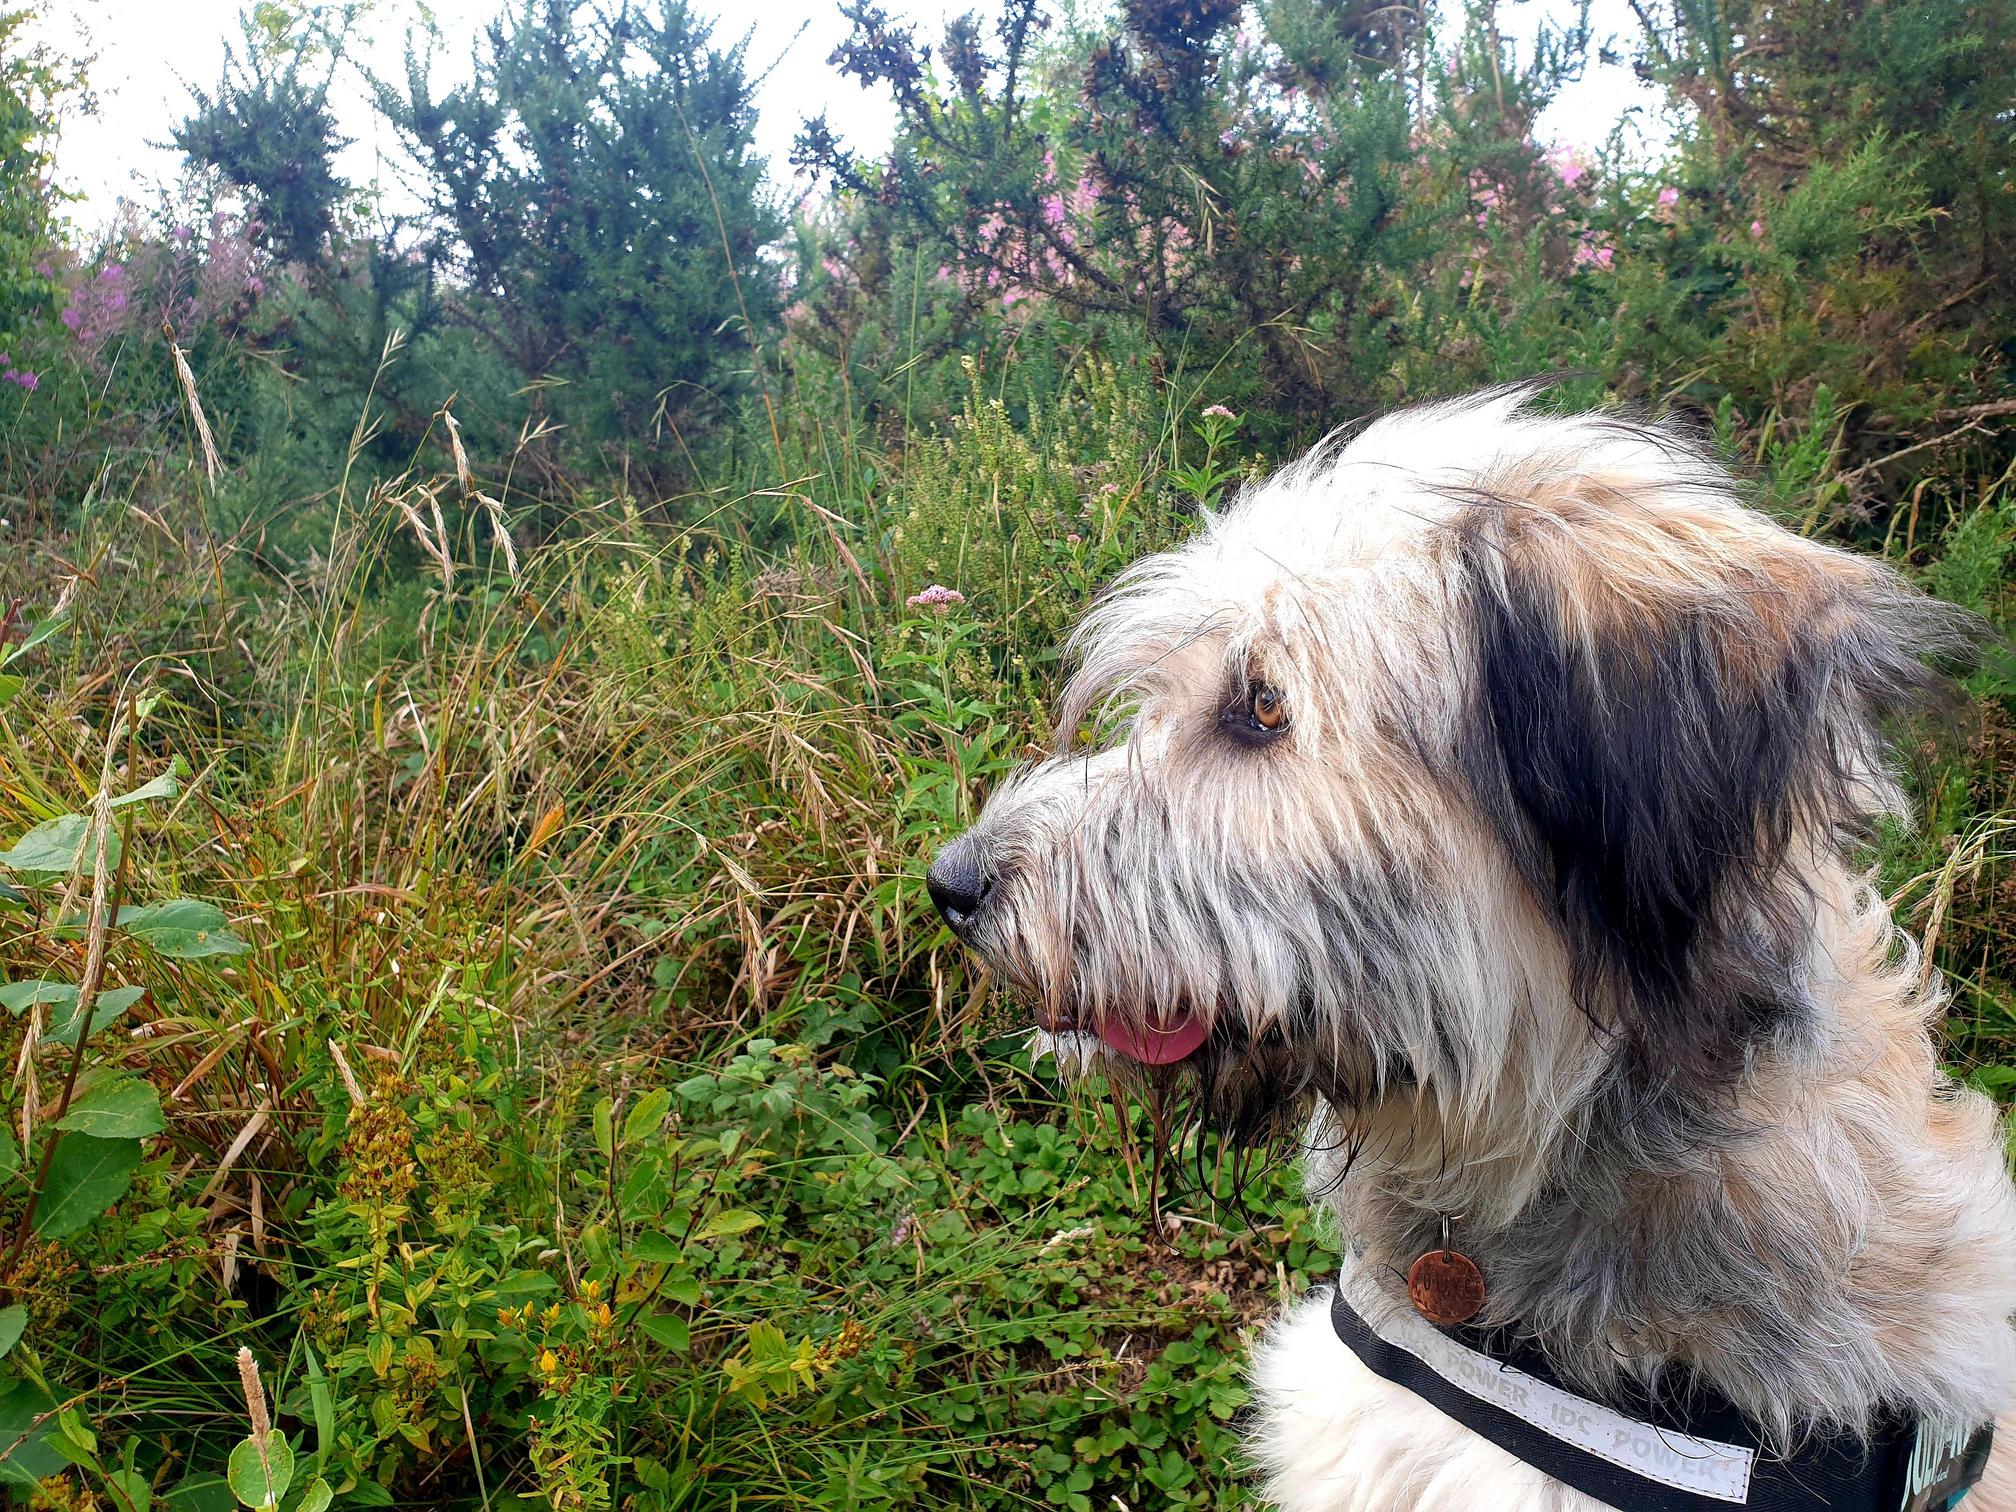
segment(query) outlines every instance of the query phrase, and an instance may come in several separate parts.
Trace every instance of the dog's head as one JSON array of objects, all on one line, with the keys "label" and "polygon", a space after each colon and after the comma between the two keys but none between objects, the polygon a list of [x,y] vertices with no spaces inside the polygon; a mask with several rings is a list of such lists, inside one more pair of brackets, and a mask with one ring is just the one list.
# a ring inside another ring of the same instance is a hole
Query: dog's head
[{"label": "dog's head", "polygon": [[1878,723],[1935,681],[1919,657],[1966,643],[1965,617],[1923,598],[1881,564],[1812,543],[1739,504],[1729,475],[1673,432],[1603,416],[1556,417],[1531,408],[1529,391],[1504,391],[1395,414],[1258,485],[1181,548],[1139,563],[1095,606],[1073,640],[1078,669],[1062,700],[1058,754],[1016,774],[930,868],[931,894],[959,936],[1029,995],[1064,1060],[1192,1072],[1202,1112],[1236,1137],[1276,1134],[1317,1096],[1349,1116],[1401,1095],[1475,1128],[1500,1104],[1556,1108],[1608,1080],[1697,1090],[1729,1082],[1763,1038],[1795,1032],[1807,1002],[1813,869],[1894,801]]}]

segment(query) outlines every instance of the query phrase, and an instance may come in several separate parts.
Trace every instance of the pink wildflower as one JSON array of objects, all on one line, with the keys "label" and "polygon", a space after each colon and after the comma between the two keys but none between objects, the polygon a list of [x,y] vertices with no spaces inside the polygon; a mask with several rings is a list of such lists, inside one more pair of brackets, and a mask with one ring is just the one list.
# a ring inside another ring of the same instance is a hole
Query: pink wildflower
[{"label": "pink wildflower", "polygon": [[1572,260],[1575,267],[1594,267],[1604,270],[1610,270],[1614,264],[1614,247],[1600,240],[1593,232],[1584,231],[1578,241]]},{"label": "pink wildflower", "polygon": [[1213,404],[1202,411],[1203,417],[1221,417],[1229,419],[1237,419],[1236,414],[1229,408],[1221,404]]},{"label": "pink wildflower", "polygon": [[957,590],[937,584],[933,584],[905,600],[906,607],[913,609],[928,608],[940,616],[946,614],[952,606],[965,603],[964,595]]},{"label": "pink wildflower", "polygon": [[1676,204],[1680,196],[1678,189],[1672,186],[1665,186],[1659,190],[1656,201],[1658,207],[1662,209],[1670,208]]},{"label": "pink wildflower", "polygon": [[1571,148],[1558,147],[1548,154],[1550,165],[1558,180],[1564,188],[1572,188],[1588,173],[1588,169]]},{"label": "pink wildflower", "polygon": [[1753,239],[1762,239],[1765,230],[1763,222],[1759,219],[1753,219],[1750,225],[1750,234]]}]

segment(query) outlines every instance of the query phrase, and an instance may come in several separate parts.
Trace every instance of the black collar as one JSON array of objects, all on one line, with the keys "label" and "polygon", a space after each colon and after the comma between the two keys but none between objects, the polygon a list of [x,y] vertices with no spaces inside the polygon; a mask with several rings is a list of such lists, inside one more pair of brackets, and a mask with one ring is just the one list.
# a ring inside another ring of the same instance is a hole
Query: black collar
[{"label": "black collar", "polygon": [[[1885,1414],[1869,1439],[1811,1435],[1788,1457],[1765,1447],[1756,1429],[1731,1402],[1694,1382],[1670,1382],[1622,1411],[1563,1388],[1538,1347],[1500,1330],[1438,1329],[1409,1310],[1384,1304],[1369,1274],[1347,1257],[1331,1309],[1335,1332],[1366,1366],[1554,1479],[1624,1512],[1906,1512],[1947,1512],[1958,1505],[1983,1472],[1992,1440],[1992,1426],[1953,1425],[1896,1413]],[[1363,1313],[1382,1318],[1376,1330]]]}]

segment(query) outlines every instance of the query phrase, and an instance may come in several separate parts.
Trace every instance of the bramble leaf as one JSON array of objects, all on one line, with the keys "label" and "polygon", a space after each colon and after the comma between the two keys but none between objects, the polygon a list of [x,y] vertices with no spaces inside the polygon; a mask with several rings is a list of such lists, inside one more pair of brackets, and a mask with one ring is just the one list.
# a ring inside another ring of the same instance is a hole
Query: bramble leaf
[{"label": "bramble leaf", "polygon": [[108,1139],[73,1133],[51,1135],[60,1141],[53,1155],[33,1228],[44,1239],[58,1239],[80,1231],[124,1196],[142,1159],[140,1144],[133,1139]]},{"label": "bramble leaf", "polygon": [[118,1076],[96,1083],[74,1101],[55,1127],[97,1137],[138,1139],[162,1132],[165,1128],[158,1092],[153,1086],[133,1076]]},{"label": "bramble leaf", "polygon": [[187,899],[179,899],[119,910],[117,925],[166,956],[177,959],[193,959],[245,953],[251,947],[228,928],[225,913],[213,904]]}]

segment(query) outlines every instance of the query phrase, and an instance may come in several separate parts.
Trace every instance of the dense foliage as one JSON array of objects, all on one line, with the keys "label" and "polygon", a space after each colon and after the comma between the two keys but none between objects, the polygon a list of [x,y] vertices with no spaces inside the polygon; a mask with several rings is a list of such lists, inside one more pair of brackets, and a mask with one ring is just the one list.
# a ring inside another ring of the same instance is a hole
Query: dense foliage
[{"label": "dense foliage", "polygon": [[[867,160],[808,122],[798,148],[822,186],[788,224],[755,156],[747,60],[675,0],[516,0],[478,40],[469,81],[437,89],[425,49],[373,95],[409,144],[423,216],[385,220],[338,178],[329,97],[348,11],[261,5],[232,64],[179,128],[190,181],[94,237],[62,230],[41,195],[60,65],[0,46],[0,305],[17,379],[0,410],[0,1121],[0,1481],[44,1508],[416,1507],[1240,1507],[1241,1339],[1332,1260],[1289,1169],[1237,1171],[1194,1139],[1157,1172],[1151,1110],[1098,1096],[1066,1101],[922,897],[923,858],[1042,733],[1062,633],[1102,582],[1321,430],[1399,400],[1560,370],[1559,404],[1622,400],[1694,417],[1795,527],[1884,553],[1934,591],[2009,624],[2016,410],[2011,2],[1651,7],[1623,48],[1671,92],[1678,127],[1654,154],[1562,148],[1534,124],[1598,40],[1572,24],[1527,56],[1503,40],[1493,14],[1293,1],[1141,0],[1072,14],[1010,0],[931,39],[854,0],[835,71],[898,100],[893,149]],[[2016,1090],[2011,664],[1994,651],[1947,737],[1910,748],[1925,818],[1870,859],[1955,985],[1949,1062],[1998,1097]]]}]

